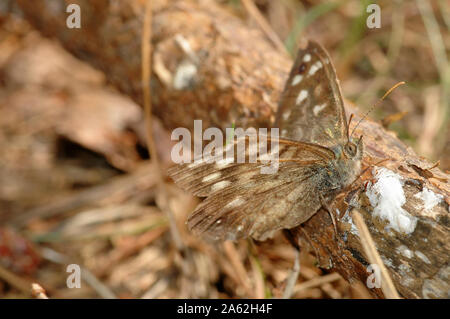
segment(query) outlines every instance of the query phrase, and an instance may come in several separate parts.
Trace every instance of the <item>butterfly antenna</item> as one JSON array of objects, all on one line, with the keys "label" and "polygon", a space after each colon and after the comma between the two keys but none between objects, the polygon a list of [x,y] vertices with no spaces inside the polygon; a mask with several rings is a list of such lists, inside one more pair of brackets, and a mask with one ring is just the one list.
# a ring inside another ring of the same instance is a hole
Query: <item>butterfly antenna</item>
[{"label": "butterfly antenna", "polygon": [[407,82],[402,81],[400,82],[399,82],[392,87],[384,94],[382,98],[377,101],[364,115],[358,122],[354,128],[353,129],[349,139],[352,137],[354,132],[359,125],[373,110],[374,109],[393,91],[398,87],[406,83]]},{"label": "butterfly antenna", "polygon": [[350,113],[350,116],[347,127],[347,136],[348,140],[350,140],[350,136],[349,131],[350,124],[354,116],[353,112],[351,115]]}]

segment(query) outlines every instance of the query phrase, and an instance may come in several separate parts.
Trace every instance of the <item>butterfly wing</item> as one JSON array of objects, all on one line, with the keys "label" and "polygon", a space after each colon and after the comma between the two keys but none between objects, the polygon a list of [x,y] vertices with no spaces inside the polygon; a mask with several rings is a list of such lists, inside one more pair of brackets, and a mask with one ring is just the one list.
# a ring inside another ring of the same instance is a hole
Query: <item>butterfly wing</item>
[{"label": "butterfly wing", "polygon": [[346,117],[339,85],[335,70],[327,53],[321,46],[314,42],[310,42],[300,49],[286,85],[277,115],[276,126],[281,128],[281,136],[287,138],[279,140],[279,166],[276,174],[261,174],[261,169],[265,164],[260,162],[252,163],[247,160],[251,147],[246,143],[246,162],[238,163],[234,157],[231,162],[221,161],[210,163],[203,161],[180,165],[172,168],[169,173],[176,183],[195,194],[206,198],[196,209],[188,219],[188,227],[195,233],[214,239],[235,239],[250,236],[261,240],[271,236],[276,230],[295,227],[309,219],[322,205],[319,196],[324,190],[331,189],[329,174],[334,173],[327,166],[336,155],[328,148],[347,141],[348,131]]},{"label": "butterfly wing", "polygon": [[178,185],[198,196],[207,197],[189,217],[187,223],[189,228],[195,233],[213,239],[236,239],[250,236],[261,240],[271,236],[274,231],[284,228],[292,228],[309,219],[321,206],[317,190],[311,186],[319,183],[310,180],[320,179],[321,167],[334,157],[334,153],[326,148],[316,145],[280,139],[278,155],[278,171],[274,174],[261,174],[261,169],[265,164],[260,161],[262,155],[258,153],[256,163],[250,163],[247,158],[251,148],[250,143],[246,143],[246,163],[237,163],[236,155],[232,161],[223,160],[210,163],[201,161],[175,166],[169,170],[169,174]]},{"label": "butterfly wing", "polygon": [[322,46],[315,42],[309,41],[306,46],[300,47],[295,62],[285,86],[284,92],[278,108],[275,127],[279,127],[281,131],[281,136],[299,141],[305,141],[330,147],[339,144],[343,144],[347,141],[348,127],[339,82],[333,65],[329,56]]}]

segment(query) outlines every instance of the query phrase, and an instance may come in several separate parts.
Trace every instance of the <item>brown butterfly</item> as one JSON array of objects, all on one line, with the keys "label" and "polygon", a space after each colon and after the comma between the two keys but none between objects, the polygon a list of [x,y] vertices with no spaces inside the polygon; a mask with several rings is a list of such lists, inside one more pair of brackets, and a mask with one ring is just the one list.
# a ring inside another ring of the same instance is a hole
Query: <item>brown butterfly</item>
[{"label": "brown butterfly", "polygon": [[[337,193],[354,181],[361,171],[360,164],[363,152],[362,138],[353,139],[350,135],[341,92],[335,70],[327,53],[319,44],[309,41],[305,46],[300,48],[286,84],[277,115],[275,127],[279,127],[281,131],[278,150],[279,166],[276,174],[261,174],[260,168],[268,163],[260,161],[262,153],[258,151],[258,159],[256,163],[229,161],[209,162],[204,160],[172,167],[168,173],[178,185],[196,195],[206,198],[189,217],[187,223],[190,230],[205,237],[215,239],[236,239],[250,236],[260,241],[271,237],[276,230],[293,228],[306,221],[322,207],[332,200]],[[251,154],[252,142],[248,142],[245,149],[246,159]]]}]

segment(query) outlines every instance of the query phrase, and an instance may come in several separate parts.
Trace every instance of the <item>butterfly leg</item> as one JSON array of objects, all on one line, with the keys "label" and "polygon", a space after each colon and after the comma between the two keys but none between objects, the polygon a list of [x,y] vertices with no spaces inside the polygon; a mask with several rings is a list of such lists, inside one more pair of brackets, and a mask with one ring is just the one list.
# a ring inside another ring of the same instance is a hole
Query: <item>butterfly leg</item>
[{"label": "butterfly leg", "polygon": [[290,299],[293,293],[294,287],[297,281],[300,271],[300,247],[298,242],[292,232],[287,229],[283,229],[283,233],[288,240],[295,249],[295,255],[294,264],[289,276],[287,279],[286,286],[282,296],[283,299]]},{"label": "butterfly leg", "polygon": [[338,233],[336,221],[333,213],[331,208],[329,206],[326,201],[322,195],[318,195],[320,196],[320,200],[323,208],[327,211],[332,221],[334,228],[335,233],[335,237],[338,238]]}]

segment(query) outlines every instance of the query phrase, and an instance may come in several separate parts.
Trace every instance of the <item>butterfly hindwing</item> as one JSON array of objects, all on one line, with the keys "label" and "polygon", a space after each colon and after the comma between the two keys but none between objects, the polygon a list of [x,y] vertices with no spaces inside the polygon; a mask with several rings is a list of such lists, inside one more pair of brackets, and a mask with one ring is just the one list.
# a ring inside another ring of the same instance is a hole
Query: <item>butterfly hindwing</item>
[{"label": "butterfly hindwing", "polygon": [[[321,146],[281,139],[279,142],[278,161],[278,170],[273,174],[261,174],[261,168],[268,163],[261,163],[259,152],[256,163],[248,163],[248,154],[251,148],[250,143],[246,143],[246,163],[237,163],[236,154],[232,161],[220,160],[208,163],[203,160],[177,166],[173,168],[168,172],[177,184],[198,196],[207,197],[188,218],[188,227],[195,233],[214,239],[236,239],[251,236],[257,239],[263,239],[269,236],[275,231],[282,228],[291,228],[308,219],[320,206],[320,201],[316,192],[304,182],[312,178],[317,178],[317,168],[322,166],[334,156],[333,152]],[[298,211],[296,215],[288,214],[306,197],[310,198],[314,208],[304,204],[304,210]]]}]

